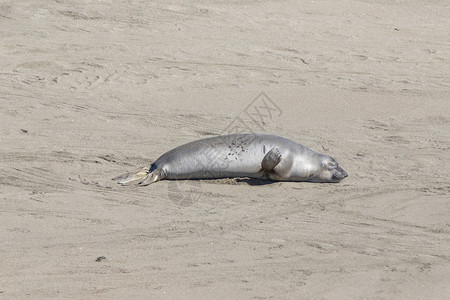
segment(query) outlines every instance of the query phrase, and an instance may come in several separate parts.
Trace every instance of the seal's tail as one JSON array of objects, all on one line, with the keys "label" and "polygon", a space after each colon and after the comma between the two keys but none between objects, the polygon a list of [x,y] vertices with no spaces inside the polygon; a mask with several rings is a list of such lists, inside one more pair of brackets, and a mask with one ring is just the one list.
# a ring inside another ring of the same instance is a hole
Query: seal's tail
[{"label": "seal's tail", "polygon": [[144,186],[159,181],[161,178],[161,172],[157,169],[151,172],[149,167],[142,167],[135,171],[118,176],[112,179],[113,180],[117,181],[117,183],[124,185],[129,185],[136,184]]}]

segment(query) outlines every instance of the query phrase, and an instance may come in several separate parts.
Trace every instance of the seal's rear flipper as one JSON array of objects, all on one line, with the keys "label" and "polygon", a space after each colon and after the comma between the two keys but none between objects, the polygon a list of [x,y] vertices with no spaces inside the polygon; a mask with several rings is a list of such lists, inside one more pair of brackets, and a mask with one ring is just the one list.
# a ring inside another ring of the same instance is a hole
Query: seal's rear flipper
[{"label": "seal's rear flipper", "polygon": [[148,176],[150,168],[148,167],[143,167],[138,169],[133,172],[127,173],[116,177],[112,179],[123,185],[129,185],[139,183],[145,179]]},{"label": "seal's rear flipper", "polygon": [[147,174],[139,183],[139,185],[144,186],[145,186],[158,181],[162,179],[161,172],[160,170],[156,169],[155,170]]},{"label": "seal's rear flipper", "polygon": [[281,154],[278,148],[274,147],[267,153],[263,159],[261,165],[263,173],[264,172],[270,172],[280,163],[281,159]]}]

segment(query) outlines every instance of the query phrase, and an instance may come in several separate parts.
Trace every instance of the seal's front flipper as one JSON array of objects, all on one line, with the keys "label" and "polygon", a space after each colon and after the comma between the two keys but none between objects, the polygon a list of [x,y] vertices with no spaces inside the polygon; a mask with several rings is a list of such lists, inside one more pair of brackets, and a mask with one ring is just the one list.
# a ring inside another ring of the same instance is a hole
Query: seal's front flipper
[{"label": "seal's front flipper", "polygon": [[282,157],[280,152],[278,148],[274,147],[266,154],[261,163],[262,171],[267,173],[273,171],[273,170],[280,162]]},{"label": "seal's front flipper", "polygon": [[149,173],[150,168],[148,167],[143,167],[138,169],[133,172],[127,173],[116,177],[112,179],[123,185],[129,185],[141,182]]}]

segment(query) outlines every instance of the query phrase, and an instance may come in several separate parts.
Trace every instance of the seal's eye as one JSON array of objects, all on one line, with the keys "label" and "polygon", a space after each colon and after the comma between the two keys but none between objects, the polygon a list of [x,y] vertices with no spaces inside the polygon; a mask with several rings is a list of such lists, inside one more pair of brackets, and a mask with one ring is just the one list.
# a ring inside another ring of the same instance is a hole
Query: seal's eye
[{"label": "seal's eye", "polygon": [[333,168],[337,167],[337,163],[335,161],[331,161],[327,163],[328,167]]}]

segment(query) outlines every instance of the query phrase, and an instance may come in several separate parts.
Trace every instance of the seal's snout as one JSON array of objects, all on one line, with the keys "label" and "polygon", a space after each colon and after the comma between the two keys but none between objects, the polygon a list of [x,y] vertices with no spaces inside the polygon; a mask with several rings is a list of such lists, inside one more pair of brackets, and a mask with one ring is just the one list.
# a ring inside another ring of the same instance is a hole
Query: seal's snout
[{"label": "seal's snout", "polygon": [[336,181],[340,181],[347,177],[348,177],[348,173],[343,169],[344,168],[338,167],[333,175],[333,179]]}]

